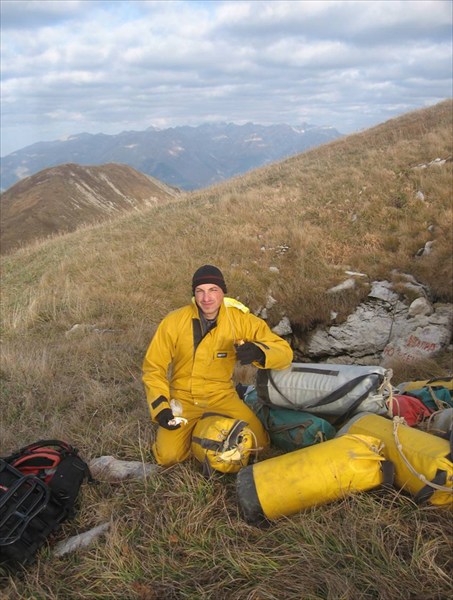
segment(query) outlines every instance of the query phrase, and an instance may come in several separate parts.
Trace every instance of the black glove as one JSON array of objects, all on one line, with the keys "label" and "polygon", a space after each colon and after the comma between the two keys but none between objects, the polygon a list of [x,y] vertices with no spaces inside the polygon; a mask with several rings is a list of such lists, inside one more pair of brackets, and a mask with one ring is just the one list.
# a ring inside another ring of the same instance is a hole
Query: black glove
[{"label": "black glove", "polygon": [[250,364],[255,361],[259,363],[264,366],[265,360],[265,354],[258,346],[251,342],[245,342],[244,344],[235,346],[236,350],[237,357],[241,364],[244,365]]},{"label": "black glove", "polygon": [[165,408],[155,417],[159,425],[164,428],[169,430],[173,430],[181,427],[181,423],[174,425],[169,423],[174,417],[172,410],[169,408]]}]

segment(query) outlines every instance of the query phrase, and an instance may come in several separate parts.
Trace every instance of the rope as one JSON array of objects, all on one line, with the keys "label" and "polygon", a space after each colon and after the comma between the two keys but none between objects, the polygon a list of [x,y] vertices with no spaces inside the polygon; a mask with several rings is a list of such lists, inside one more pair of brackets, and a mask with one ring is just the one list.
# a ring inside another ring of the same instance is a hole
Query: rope
[{"label": "rope", "polygon": [[431,386],[427,386],[431,396],[438,409],[441,410],[447,407],[449,406],[437,397],[432,387]]},{"label": "rope", "polygon": [[[447,436],[449,430],[447,426],[445,429],[443,429],[434,426],[433,423],[434,419],[444,412],[445,409],[441,409],[430,414],[430,415],[422,424],[425,431],[444,438],[446,434]],[[453,426],[453,420],[452,423]]]},{"label": "rope", "polygon": [[393,431],[396,447],[401,457],[411,473],[419,479],[426,485],[443,492],[453,493],[453,489],[448,487],[439,485],[434,483],[430,481],[422,474],[417,472],[416,470],[410,463],[404,454],[403,449],[398,437],[398,428],[400,424],[405,424],[405,420],[400,417],[394,417],[393,422]]},{"label": "rope", "polygon": [[[389,417],[393,419],[394,413],[394,391],[392,385],[390,384],[390,380],[394,372],[390,370],[391,374],[385,377],[380,389],[387,390],[388,394],[387,404]],[[398,413],[399,411],[399,404],[398,406]]]},{"label": "rope", "polygon": [[[393,410],[394,408],[393,395],[394,397],[394,389],[390,382],[393,375],[393,369],[387,369],[385,373],[383,381],[377,390],[377,393],[371,396],[371,398],[377,401],[382,400],[384,404],[384,406],[387,405],[387,413],[390,418],[393,418],[394,414]],[[383,399],[387,396],[386,400]],[[398,408],[399,411],[399,405]]]},{"label": "rope", "polygon": [[[382,451],[384,447],[384,443],[379,440],[376,440],[380,442],[378,446],[374,444],[369,442],[361,436],[356,434],[351,433],[349,436],[363,444],[376,455],[374,459],[382,461],[386,458],[382,455]],[[364,437],[373,437],[368,435]],[[372,459],[368,455],[367,458]]]}]

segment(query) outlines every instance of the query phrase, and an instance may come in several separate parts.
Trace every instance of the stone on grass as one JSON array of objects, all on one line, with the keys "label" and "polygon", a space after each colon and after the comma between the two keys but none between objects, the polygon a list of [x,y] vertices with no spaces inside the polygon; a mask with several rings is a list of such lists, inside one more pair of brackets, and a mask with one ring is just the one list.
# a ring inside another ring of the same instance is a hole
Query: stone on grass
[{"label": "stone on grass", "polygon": [[92,476],[96,479],[107,481],[118,481],[133,478],[142,479],[150,475],[158,473],[161,469],[157,464],[144,463],[139,461],[131,461],[119,460],[112,456],[102,456],[92,460],[89,465]]}]

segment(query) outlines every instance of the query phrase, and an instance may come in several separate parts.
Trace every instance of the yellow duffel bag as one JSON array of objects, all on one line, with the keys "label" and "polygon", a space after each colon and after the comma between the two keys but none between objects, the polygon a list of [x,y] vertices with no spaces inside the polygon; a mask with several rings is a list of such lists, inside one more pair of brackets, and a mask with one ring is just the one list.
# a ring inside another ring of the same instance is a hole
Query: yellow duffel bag
[{"label": "yellow duffel bag", "polygon": [[259,523],[294,514],[308,508],[333,501],[353,493],[373,489],[384,483],[384,471],[390,471],[390,479],[386,483],[391,483],[393,469],[382,469],[383,464],[391,468],[381,452],[382,444],[376,437],[347,434],[319,444],[298,450],[248,466],[239,472],[237,478],[237,494],[241,510],[246,520],[251,523]]},{"label": "yellow duffel bag", "polygon": [[408,426],[397,417],[392,420],[378,415],[368,414],[361,417],[357,415],[345,429],[349,434],[376,435],[384,442],[384,455],[395,465],[395,484],[400,488],[409,492],[418,503],[428,502],[432,504],[453,507],[453,465],[449,441],[442,438]]},{"label": "yellow duffel bag", "polygon": [[453,392],[453,377],[451,376],[442,377],[434,378],[427,380],[422,380],[405,382],[398,385],[398,389],[402,393],[407,393],[413,390],[418,390],[424,387],[429,387],[433,388],[438,387],[444,387]]},{"label": "yellow duffel bag", "polygon": [[191,450],[196,459],[203,464],[205,474],[209,474],[214,470],[226,473],[235,473],[248,464],[252,453],[257,452],[256,437],[246,422],[216,413],[205,413],[197,423],[192,433]]}]

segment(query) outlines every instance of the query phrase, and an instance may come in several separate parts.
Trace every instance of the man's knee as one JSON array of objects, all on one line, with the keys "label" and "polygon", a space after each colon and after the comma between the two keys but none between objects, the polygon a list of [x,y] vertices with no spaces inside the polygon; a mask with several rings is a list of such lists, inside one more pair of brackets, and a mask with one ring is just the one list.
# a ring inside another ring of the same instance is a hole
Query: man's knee
[{"label": "man's knee", "polygon": [[158,433],[156,441],[153,445],[152,450],[156,461],[159,465],[168,467],[178,463],[182,462],[188,458],[190,454],[190,442],[180,440],[179,443],[175,440],[163,435],[159,436],[159,431]]},{"label": "man's knee", "polygon": [[158,448],[155,443],[152,448],[153,453],[157,463],[162,466],[169,467],[173,465],[184,461],[188,457],[188,453],[175,453],[172,448],[166,449]]}]

